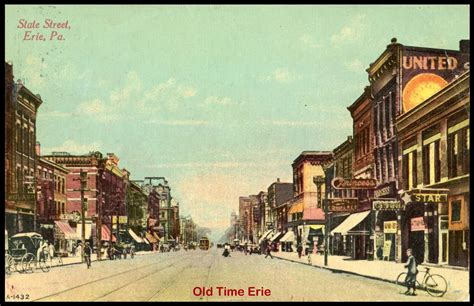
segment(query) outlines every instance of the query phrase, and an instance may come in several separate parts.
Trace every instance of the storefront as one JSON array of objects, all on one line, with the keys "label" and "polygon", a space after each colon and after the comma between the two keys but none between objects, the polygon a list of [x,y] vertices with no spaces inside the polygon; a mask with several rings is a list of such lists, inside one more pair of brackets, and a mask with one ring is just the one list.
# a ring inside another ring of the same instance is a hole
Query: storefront
[{"label": "storefront", "polygon": [[331,236],[340,235],[342,239],[343,248],[343,254],[349,256],[353,259],[367,259],[367,252],[370,248],[370,218],[366,218],[370,215],[371,210],[354,213],[348,216],[341,224],[331,231]]},{"label": "storefront", "polygon": [[291,252],[291,251],[296,249],[296,237],[294,233],[290,228],[282,237],[280,240],[281,250],[281,251],[285,252]]},{"label": "storefront", "polygon": [[54,242],[55,250],[64,255],[67,255],[68,253],[72,253],[72,250],[74,243],[81,239],[77,234],[75,230],[69,225],[68,221],[58,220],[54,222]]},{"label": "storefront", "polygon": [[397,234],[399,228],[398,220],[398,216],[405,206],[400,201],[396,192],[396,182],[392,181],[378,186],[374,193],[375,198],[372,201],[372,208],[374,215],[375,225],[374,223],[375,235],[375,254],[374,258],[378,260],[396,261],[397,257],[397,253],[396,251],[399,238]]}]

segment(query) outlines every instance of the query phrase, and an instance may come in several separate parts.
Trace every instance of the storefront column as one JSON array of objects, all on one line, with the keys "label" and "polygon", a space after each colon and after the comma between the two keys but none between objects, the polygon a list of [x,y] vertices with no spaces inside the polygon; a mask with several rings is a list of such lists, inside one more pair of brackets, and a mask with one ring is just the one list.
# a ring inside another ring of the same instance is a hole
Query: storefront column
[{"label": "storefront column", "polygon": [[401,215],[402,212],[401,211],[397,211],[397,229],[396,240],[395,261],[398,263],[402,262],[402,236],[401,232],[402,228]]},{"label": "storefront column", "polygon": [[425,226],[424,233],[424,263],[430,262],[429,261],[429,230],[428,226],[429,222],[428,217],[429,219],[428,212],[428,203],[423,203],[424,211],[424,222]]}]

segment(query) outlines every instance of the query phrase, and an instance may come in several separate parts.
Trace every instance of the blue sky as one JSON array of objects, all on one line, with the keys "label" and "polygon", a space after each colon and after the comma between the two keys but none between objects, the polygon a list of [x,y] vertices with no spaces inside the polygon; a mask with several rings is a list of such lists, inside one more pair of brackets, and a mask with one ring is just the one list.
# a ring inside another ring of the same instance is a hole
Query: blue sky
[{"label": "blue sky", "polygon": [[[278,178],[291,182],[291,162],[304,150],[331,150],[352,133],[351,117],[346,108],[357,98],[368,83],[365,70],[396,36],[401,44],[458,50],[459,39],[469,39],[469,6],[150,6],[10,6],[6,7],[6,60],[13,63],[15,79],[23,79],[30,90],[41,95],[44,102],[38,113],[37,138],[41,143],[43,152],[60,151],[83,154],[91,150],[114,153],[120,157],[120,166],[131,171],[133,180],[149,176],[166,176],[171,185],[174,196],[180,203],[182,214],[191,214],[199,224],[213,229],[213,236],[218,237],[229,224],[231,211],[238,208],[238,195],[258,194]],[[33,29],[31,34],[42,33],[46,41],[24,41],[25,29],[17,28],[20,19],[43,24],[45,19],[61,22],[68,21],[69,29],[56,29],[65,40],[49,40],[51,29]]]}]

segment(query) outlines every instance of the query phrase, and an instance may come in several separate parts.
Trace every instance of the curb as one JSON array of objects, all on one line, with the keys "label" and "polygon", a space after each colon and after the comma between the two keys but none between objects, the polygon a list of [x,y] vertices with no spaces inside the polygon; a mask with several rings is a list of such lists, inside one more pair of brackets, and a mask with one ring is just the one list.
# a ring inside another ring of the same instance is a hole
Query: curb
[{"label": "curb", "polygon": [[297,261],[280,257],[276,256],[273,256],[279,259],[288,261],[305,265],[315,267],[321,269],[328,270],[332,272],[339,273],[344,273],[354,275],[371,279],[396,284],[396,280],[391,280],[379,277],[367,275],[362,274],[346,270],[336,269],[337,268],[332,268],[316,265],[310,265],[306,263],[299,261]]}]

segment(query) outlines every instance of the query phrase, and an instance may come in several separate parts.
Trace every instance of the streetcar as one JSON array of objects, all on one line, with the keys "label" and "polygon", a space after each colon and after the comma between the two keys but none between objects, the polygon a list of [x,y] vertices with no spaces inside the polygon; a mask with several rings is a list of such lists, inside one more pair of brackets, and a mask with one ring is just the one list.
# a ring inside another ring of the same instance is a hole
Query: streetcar
[{"label": "streetcar", "polygon": [[208,250],[210,246],[210,243],[208,238],[206,237],[202,237],[200,240],[199,244],[199,248],[202,250]]}]

